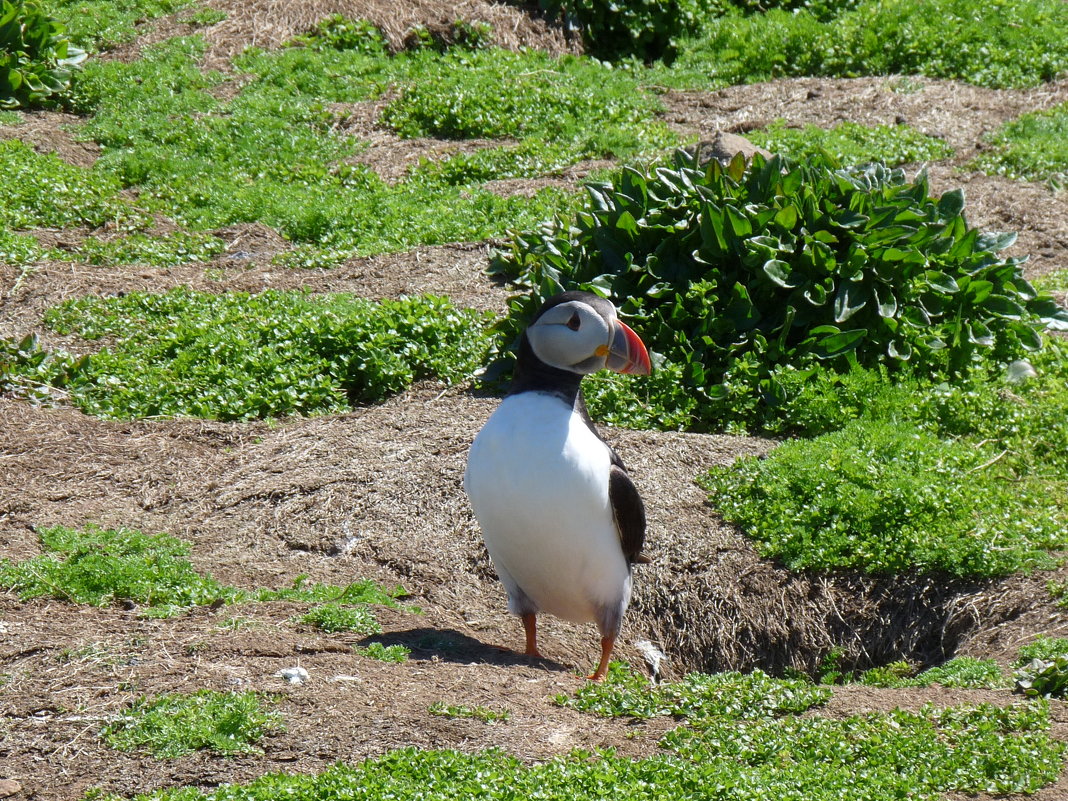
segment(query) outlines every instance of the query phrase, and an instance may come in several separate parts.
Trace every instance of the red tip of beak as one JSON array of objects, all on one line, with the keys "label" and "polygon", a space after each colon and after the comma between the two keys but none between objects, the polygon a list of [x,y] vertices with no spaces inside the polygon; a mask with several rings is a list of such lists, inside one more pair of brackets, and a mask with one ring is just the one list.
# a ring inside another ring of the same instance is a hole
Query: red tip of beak
[{"label": "red tip of beak", "polygon": [[651,371],[651,362],[645,345],[635,332],[623,322],[616,320],[613,336],[605,366],[610,369],[623,374],[649,375]]}]

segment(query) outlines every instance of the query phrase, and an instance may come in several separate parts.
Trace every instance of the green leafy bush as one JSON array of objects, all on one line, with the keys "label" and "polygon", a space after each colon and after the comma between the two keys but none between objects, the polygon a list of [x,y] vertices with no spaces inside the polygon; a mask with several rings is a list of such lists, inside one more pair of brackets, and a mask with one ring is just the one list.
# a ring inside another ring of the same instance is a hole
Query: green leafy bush
[{"label": "green leafy bush", "polygon": [[947,441],[900,422],[853,421],[840,431],[807,440],[785,442],[763,459],[743,458],[730,467],[714,468],[700,483],[710,491],[711,501],[726,520],[740,525],[764,556],[780,559],[788,568],[824,570],[849,569],[872,573],[941,573],[959,577],[984,578],[1054,564],[1047,550],[1065,547],[1066,515],[1062,499],[1051,498],[1043,485],[1026,479],[1009,484],[998,473],[996,452],[987,445]]},{"label": "green leafy bush", "polygon": [[487,723],[506,722],[510,717],[510,712],[506,710],[496,710],[483,706],[452,705],[439,701],[430,705],[428,709],[430,714],[451,719],[463,718],[474,719]]},{"label": "green leafy bush", "polygon": [[40,0],[47,11],[64,25],[72,42],[89,51],[109,50],[119,44],[130,41],[137,35],[138,27],[146,22],[193,6],[196,0]]},{"label": "green leafy bush", "polygon": [[224,756],[260,752],[255,744],[268,734],[283,728],[280,714],[263,708],[265,697],[255,692],[219,692],[211,690],[199,690],[191,694],[171,693],[138,699],[114,721],[106,725],[101,731],[101,736],[110,747],[124,751],[144,750],[159,758],[175,758],[200,750],[208,750]]},{"label": "green leafy bush", "polygon": [[189,549],[186,544],[166,534],[150,535],[131,529],[106,529],[90,526],[83,530],[56,527],[40,530],[39,535],[45,554],[16,564],[0,558],[0,588],[15,592],[23,599],[47,596],[102,607],[122,599],[145,605],[165,614],[179,608],[236,600],[239,596],[238,590],[221,585],[209,574],[200,574],[187,559]]},{"label": "green leafy bush", "polygon": [[108,337],[110,345],[91,355],[87,364],[69,386],[74,402],[87,413],[120,418],[182,415],[223,419],[245,419],[346,410],[352,404],[377,402],[408,387],[415,379],[432,377],[451,382],[465,380],[483,360],[487,345],[485,314],[454,309],[444,298],[420,297],[375,302],[344,294],[319,297],[300,292],[267,291],[253,296],[242,293],[215,295],[177,288],[164,294],[130,293],[122,297],[74,299],[48,311],[47,323],[62,333],[78,332],[85,339]]},{"label": "green leafy bush", "polygon": [[853,165],[878,161],[890,166],[947,158],[953,155],[953,148],[943,141],[923,134],[908,125],[883,125],[871,126],[845,121],[827,129],[812,125],[806,125],[800,128],[788,127],[785,120],[780,119],[766,128],[750,132],[746,135],[752,142],[772,152],[800,161],[829,154],[840,163]]},{"label": "green leafy bush", "polygon": [[608,0],[538,0],[541,8],[550,19],[562,19],[566,27],[580,30],[585,50],[598,58],[614,60],[632,56],[648,61],[664,58],[669,61],[675,56],[676,40],[681,36],[696,30],[703,15],[726,4],[695,0],[626,0],[622,3]]},{"label": "green leafy bush", "polygon": [[[738,408],[738,397],[758,399],[773,407],[787,400],[776,371],[791,366],[804,378],[815,376],[818,360],[840,370],[851,365],[909,364],[916,375],[960,374],[985,357],[1004,362],[1041,347],[1044,327],[1068,325],[1068,313],[1024,280],[1019,260],[996,255],[1016,238],[1009,234],[984,234],[966,224],[960,190],[931,199],[924,173],[911,182],[878,164],[846,171],[821,160],[796,165],[755,156],[747,169],[740,156],[726,169],[714,161],[700,169],[680,150],[672,167],[622,170],[614,184],[588,185],[590,198],[572,219],[558,219],[535,231],[516,234],[491,269],[513,279],[530,294],[512,299],[509,316],[498,326],[502,359],[496,371],[509,370],[509,348],[544,300],[562,289],[583,288],[611,298],[657,355],[653,364],[672,373],[672,382],[635,382],[638,390],[658,388],[670,396],[652,398],[657,407],[671,411],[674,397],[682,394],[697,427],[708,427]],[[744,413],[759,417],[759,407]]]},{"label": "green leafy bush", "polygon": [[69,88],[74,72],[86,58],[86,53],[72,46],[64,33],[64,27],[42,11],[38,3],[21,0],[0,0],[0,108],[30,107],[65,91]]},{"label": "green leafy bush", "polygon": [[919,75],[958,80],[993,88],[1019,88],[1054,80],[1068,69],[1068,10],[1060,0],[1026,0],[1022,2],[977,4],[968,0],[930,0],[920,7],[910,0],[864,0],[838,16],[818,10],[771,8],[766,13],[746,16],[734,12],[705,23],[697,35],[680,45],[680,56],[670,69],[661,69],[657,80],[668,85],[705,89],[792,76],[857,77],[867,75]]},{"label": "green leafy bush", "polygon": [[1036,658],[1017,668],[1014,674],[1016,689],[1026,695],[1031,697],[1062,698],[1068,695],[1068,655],[1059,655],[1047,660]]},{"label": "green leafy bush", "polygon": [[1039,636],[1032,642],[1022,647],[1019,652],[1018,657],[1014,662],[1014,667],[1020,667],[1035,659],[1050,661],[1063,656],[1068,656],[1068,638],[1058,638]]}]

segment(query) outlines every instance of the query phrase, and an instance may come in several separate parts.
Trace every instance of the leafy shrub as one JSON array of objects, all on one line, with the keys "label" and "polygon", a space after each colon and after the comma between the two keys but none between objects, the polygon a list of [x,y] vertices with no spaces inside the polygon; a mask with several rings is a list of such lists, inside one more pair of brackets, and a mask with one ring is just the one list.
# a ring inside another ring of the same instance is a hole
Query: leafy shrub
[{"label": "leafy shrub", "polygon": [[991,147],[980,153],[969,166],[991,174],[1005,175],[1012,178],[1036,181],[1047,181],[1059,186],[1068,183],[1068,103],[1063,103],[1049,109],[1024,115],[1006,123],[989,138]]},{"label": "leafy shrub", "polygon": [[273,731],[283,728],[280,714],[263,709],[264,695],[252,692],[219,692],[211,690],[200,690],[190,694],[172,693],[138,699],[114,721],[106,725],[101,731],[101,736],[109,746],[124,751],[145,750],[158,758],[175,758],[200,750],[208,750],[224,756],[246,753],[260,753],[254,744]]},{"label": "leafy shrub", "polygon": [[84,369],[87,358],[72,356],[62,351],[50,351],[41,347],[36,333],[19,340],[0,337],[0,394],[29,399],[41,403],[53,402],[70,381]]},{"label": "leafy shrub", "polygon": [[481,362],[487,346],[484,314],[454,309],[444,298],[422,297],[375,302],[343,294],[318,297],[299,292],[267,291],[254,297],[243,293],[214,295],[177,288],[161,295],[137,292],[114,298],[87,297],[66,302],[46,313],[47,323],[62,333],[77,332],[88,340],[109,336],[111,344],[97,352],[69,386],[75,403],[87,413],[119,418],[184,415],[222,419],[245,419],[346,410],[352,404],[377,402],[409,386],[417,378],[434,377],[451,382],[466,379]]},{"label": "leafy shrub", "polygon": [[314,607],[299,618],[299,622],[311,625],[327,633],[346,632],[353,632],[364,635],[379,634],[382,630],[372,611],[366,606],[343,605],[338,603],[326,603]]},{"label": "leafy shrub", "polygon": [[45,14],[37,3],[23,0],[0,0],[0,108],[16,108],[33,106],[68,89],[74,72],[86,58],[86,53],[72,46],[66,36],[62,25]]},{"label": "leafy shrub", "polygon": [[782,560],[790,569],[849,569],[872,573],[924,572],[979,578],[1003,575],[1019,570],[1054,566],[1047,550],[1065,547],[1066,511],[1040,484],[1024,480],[1011,484],[996,473],[996,453],[986,445],[941,440],[921,430],[898,423],[854,421],[840,431],[807,440],[786,442],[763,459],[743,458],[730,467],[715,468],[701,481],[723,518],[740,526],[764,555]]},{"label": "leafy shrub", "polygon": [[715,0],[711,3],[694,0],[625,0],[621,2],[606,0],[539,0],[540,9],[551,19],[562,19],[567,27],[580,30],[585,50],[598,58],[613,60],[634,56],[647,61],[664,58],[669,61],[675,56],[676,40],[681,36],[696,30],[703,14],[711,12],[718,4]]},{"label": "leafy shrub", "polygon": [[891,166],[947,158],[953,155],[953,149],[942,140],[927,136],[906,125],[880,125],[872,127],[846,121],[827,129],[812,125],[796,128],[788,127],[785,120],[780,119],[765,129],[750,132],[746,135],[752,142],[770,151],[798,161],[829,154],[838,162],[851,165],[877,161]]},{"label": "leafy shrub", "polygon": [[[515,236],[491,268],[531,292],[511,300],[509,315],[498,327],[502,352],[514,341],[544,300],[562,289],[583,288],[609,297],[663,360],[681,385],[643,384],[688,397],[697,426],[708,426],[736,407],[737,396],[760,398],[768,405],[780,405],[787,398],[775,371],[788,366],[814,377],[816,360],[844,370],[848,365],[910,364],[915,375],[960,374],[983,354],[1004,362],[1043,345],[1039,332],[1049,325],[1068,325],[1068,313],[1024,280],[1018,259],[1001,259],[996,253],[1014,241],[1014,234],[983,234],[965,223],[960,190],[931,199],[924,173],[912,182],[878,164],[847,171],[821,161],[795,165],[755,156],[747,169],[740,156],[725,170],[715,161],[700,169],[680,150],[673,166],[642,170],[624,168],[614,184],[588,185],[590,198],[576,215]],[[496,370],[508,371],[510,358],[506,352]],[[666,399],[656,398],[659,408],[672,409]]]},{"label": "leafy shrub", "polygon": [[217,600],[236,600],[239,592],[219,584],[210,575],[197,572],[187,558],[190,549],[186,544],[166,534],[150,535],[131,529],[106,529],[90,526],[83,530],[56,527],[40,530],[39,535],[45,554],[22,562],[14,563],[0,559],[0,587],[18,593],[20,598],[57,597],[76,603],[104,606],[122,598],[145,605],[164,613],[183,607],[211,604]]},{"label": "leafy shrub", "polygon": [[1068,11],[1060,0],[1026,0],[1022,2],[977,4],[967,0],[929,0],[921,9],[909,0],[863,0],[852,9],[833,17],[820,11],[773,9],[750,17],[735,13],[707,22],[693,39],[680,46],[680,56],[670,69],[661,69],[657,80],[667,85],[708,88],[794,76],[856,77],[866,75],[919,75],[958,80],[993,88],[1019,88],[1053,80],[1068,70]]}]

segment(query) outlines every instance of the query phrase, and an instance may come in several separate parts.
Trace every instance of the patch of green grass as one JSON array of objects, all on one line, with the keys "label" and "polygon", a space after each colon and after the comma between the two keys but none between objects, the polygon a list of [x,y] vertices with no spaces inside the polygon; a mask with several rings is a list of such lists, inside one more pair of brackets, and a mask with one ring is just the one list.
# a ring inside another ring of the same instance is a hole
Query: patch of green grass
[{"label": "patch of green grass", "polygon": [[1009,482],[997,466],[998,452],[987,444],[947,441],[912,426],[888,422],[853,421],[839,431],[806,440],[785,442],[763,459],[743,458],[730,467],[714,468],[701,482],[724,519],[740,526],[764,556],[778,559],[793,570],[849,569],[879,574],[913,571],[982,579],[1055,564],[1047,551],[1065,547],[1066,509],[1041,483],[1024,480]]},{"label": "patch of green grass", "polygon": [[796,160],[802,160],[828,153],[841,163],[849,165],[878,161],[891,166],[949,158],[955,153],[948,144],[941,140],[923,134],[908,125],[883,125],[871,126],[845,121],[827,129],[812,125],[789,128],[785,120],[780,119],[767,128],[750,132],[746,135],[752,142],[769,150]]},{"label": "patch of green grass", "polygon": [[391,590],[385,590],[373,580],[363,579],[355,581],[345,586],[331,585],[316,582],[308,585],[306,576],[302,575],[293,580],[292,586],[279,589],[262,589],[252,592],[252,598],[257,601],[292,601],[316,603],[369,604],[386,606],[392,608],[400,608],[397,599],[408,595],[403,587],[398,586]]},{"label": "patch of green grass", "polygon": [[256,745],[265,735],[283,729],[280,713],[264,709],[264,702],[271,700],[253,692],[232,692],[222,693],[210,690],[200,690],[190,694],[170,693],[137,700],[115,720],[102,729],[101,736],[110,747],[124,751],[145,751],[158,758],[175,758],[200,750],[206,750],[225,756],[260,752]]},{"label": "patch of green grass", "polygon": [[668,715],[684,717],[691,721],[723,717],[735,719],[750,719],[802,712],[827,700],[831,694],[827,688],[814,685],[806,679],[775,679],[758,670],[751,673],[689,674],[680,682],[655,685],[623,663],[613,662],[604,683],[588,683],[570,696],[561,694],[554,698],[556,704],[608,717],[629,717],[639,719]]},{"label": "patch of green grass", "polygon": [[609,750],[594,753],[579,751],[530,766],[498,750],[469,753],[404,748],[354,765],[339,764],[317,775],[272,774],[245,784],[204,791],[189,787],[164,789],[138,798],[157,801],[268,801],[284,796],[320,801],[352,795],[370,801],[416,797],[430,801],[449,799],[564,798],[586,801],[607,798],[688,801],[696,797],[756,801],[774,798],[795,801],[879,801],[893,797],[935,801],[946,793],[1030,793],[1057,780],[1065,746],[1050,737],[1048,703],[1034,702],[1005,708],[988,705],[880,713],[837,719],[793,716],[744,720],[730,717],[708,718],[700,728],[680,727],[663,739],[664,753],[641,759],[624,758]]},{"label": "patch of green grass", "polygon": [[186,607],[236,600],[239,591],[221,585],[209,574],[199,573],[188,560],[189,548],[184,542],[165,534],[149,535],[133,529],[103,529],[93,526],[80,530],[58,526],[40,530],[39,535],[44,554],[21,562],[0,560],[0,588],[14,592],[24,599],[46,596],[97,606],[106,606],[119,599],[129,600],[167,614]]},{"label": "patch of green grass", "polygon": [[428,711],[433,715],[452,719],[461,718],[473,719],[488,723],[506,722],[510,717],[511,713],[507,710],[494,710],[484,706],[448,705],[441,701],[429,705]]},{"label": "patch of green grass", "polygon": [[1047,110],[1027,114],[1006,123],[989,137],[991,148],[980,153],[969,166],[987,173],[1007,176],[1011,178],[1035,181],[1047,181],[1057,186],[1063,186],[1068,180],[1068,103],[1063,103]]},{"label": "patch of green grass", "polygon": [[366,606],[345,605],[337,603],[326,603],[314,607],[296,620],[313,626],[326,633],[351,632],[366,635],[379,634],[382,630],[372,611]]},{"label": "patch of green grass", "polygon": [[390,663],[402,663],[407,661],[411,653],[410,649],[400,644],[386,646],[379,642],[372,642],[365,646],[355,646],[354,649],[357,654],[374,660]]},{"label": "patch of green grass", "polygon": [[7,126],[14,126],[20,124],[24,121],[24,117],[20,112],[11,110],[0,110],[0,125]]},{"label": "patch of green grass", "polygon": [[994,88],[1026,87],[1050,81],[1068,70],[1068,11],[1060,0],[1031,0],[977,5],[969,0],[930,0],[921,9],[909,0],[867,0],[835,17],[823,20],[803,8],[793,11],[776,8],[750,16],[734,13],[710,21],[691,39],[680,44],[680,56],[671,67],[657,70],[657,81],[670,86],[704,89],[792,76],[856,77],[866,75],[920,75],[957,80]]},{"label": "patch of green grass", "polygon": [[233,420],[343,411],[356,404],[377,402],[408,387],[415,379],[432,377],[452,383],[465,380],[483,361],[489,342],[484,330],[489,315],[455,308],[445,299],[426,296],[376,302],[345,294],[314,296],[301,292],[266,291],[256,296],[238,292],[216,295],[179,288],[163,294],[132,292],[122,297],[74,299],[48,311],[45,322],[61,333],[76,332],[86,339],[109,338],[109,344],[94,354],[70,387],[74,403],[87,413],[107,417],[191,416]]}]

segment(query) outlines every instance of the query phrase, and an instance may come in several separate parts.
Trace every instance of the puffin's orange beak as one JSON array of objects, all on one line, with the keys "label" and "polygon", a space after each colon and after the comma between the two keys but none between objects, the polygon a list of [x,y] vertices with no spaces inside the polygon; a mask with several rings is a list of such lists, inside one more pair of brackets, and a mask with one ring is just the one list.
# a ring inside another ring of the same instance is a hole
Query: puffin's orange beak
[{"label": "puffin's orange beak", "polygon": [[615,319],[611,343],[607,348],[606,368],[623,374],[649,375],[651,371],[651,362],[645,345],[634,331],[623,322]]}]

